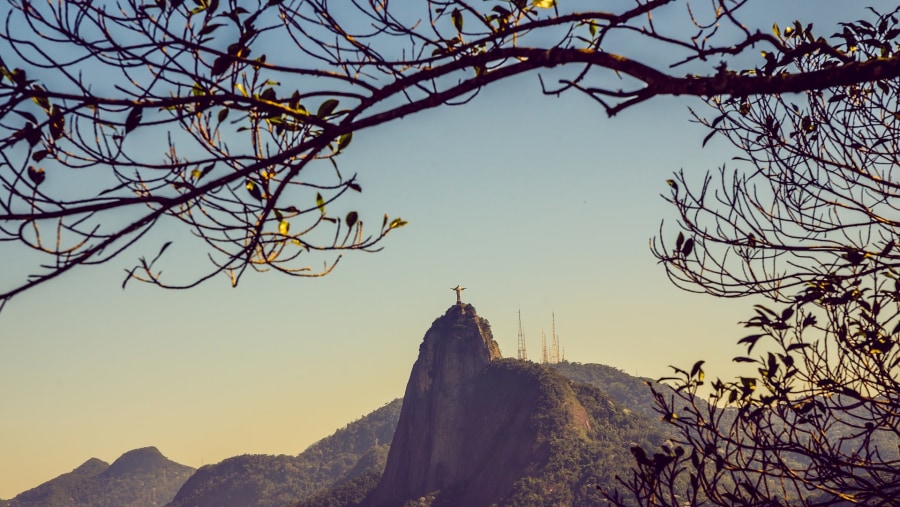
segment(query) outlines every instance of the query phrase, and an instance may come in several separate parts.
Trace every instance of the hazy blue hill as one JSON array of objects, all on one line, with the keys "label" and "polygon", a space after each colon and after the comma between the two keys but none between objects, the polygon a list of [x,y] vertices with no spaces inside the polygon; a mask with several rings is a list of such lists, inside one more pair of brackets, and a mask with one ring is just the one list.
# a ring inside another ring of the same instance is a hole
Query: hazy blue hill
[{"label": "hazy blue hill", "polygon": [[217,464],[202,467],[186,482],[168,507],[280,507],[311,496],[340,482],[346,481],[371,471],[380,474],[399,414],[401,400],[397,399],[314,444],[297,456],[246,455],[229,458]]},{"label": "hazy blue hill", "polygon": [[71,472],[55,478],[0,504],[3,507],[156,507],[164,505],[173,498],[178,489],[195,470],[167,459],[154,446],[127,452],[110,465],[96,458],[92,458]]}]

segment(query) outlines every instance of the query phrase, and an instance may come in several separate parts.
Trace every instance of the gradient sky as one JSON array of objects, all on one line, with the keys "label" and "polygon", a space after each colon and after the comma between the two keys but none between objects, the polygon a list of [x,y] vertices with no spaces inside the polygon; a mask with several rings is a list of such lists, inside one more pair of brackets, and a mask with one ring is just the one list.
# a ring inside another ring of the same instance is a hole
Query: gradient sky
[{"label": "gradient sky", "polygon": [[[333,274],[321,279],[293,279],[271,274],[247,276],[236,290],[223,277],[191,291],[169,292],[134,283],[120,290],[123,273],[142,254],[155,253],[161,239],[101,267],[80,270],[15,298],[0,316],[0,498],[8,498],[75,467],[93,456],[110,462],[129,449],[153,445],[174,461],[196,467],[243,453],[292,454],[402,394],[420,342],[430,323],[456,301],[450,286],[465,285],[464,299],[488,320],[505,357],[516,355],[517,311],[521,310],[531,357],[539,357],[541,331],[550,332],[553,311],[567,360],[612,365],[632,374],[653,377],[667,375],[667,365],[688,366],[699,358],[709,361],[708,375],[725,375],[743,331],[736,323],[750,314],[751,301],[718,299],[680,292],[670,285],[647,245],[662,220],[675,217],[659,196],[672,172],[683,168],[698,179],[737,154],[717,140],[700,149],[705,131],[691,122],[686,106],[703,107],[697,100],[658,99],[609,120],[591,100],[573,93],[557,99],[542,96],[535,76],[495,84],[466,106],[429,111],[358,135],[341,160],[344,170],[358,173],[365,192],[335,206],[362,210],[376,223],[384,212],[409,220],[409,225],[389,235],[380,254],[347,254]],[[859,18],[864,12],[841,1],[791,1],[790,12],[760,9],[760,27],[777,20],[785,24],[815,5],[817,19]]]}]

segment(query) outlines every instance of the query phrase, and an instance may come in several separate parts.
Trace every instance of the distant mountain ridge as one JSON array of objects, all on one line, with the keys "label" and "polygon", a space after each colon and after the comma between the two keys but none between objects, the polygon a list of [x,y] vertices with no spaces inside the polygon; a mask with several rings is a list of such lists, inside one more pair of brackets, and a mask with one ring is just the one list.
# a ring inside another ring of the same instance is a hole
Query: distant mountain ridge
[{"label": "distant mountain ridge", "polygon": [[397,399],[313,444],[297,456],[247,455],[232,457],[215,464],[201,467],[182,487],[167,507],[280,507],[311,496],[341,482],[348,481],[368,472],[381,473],[400,410],[401,400]]},{"label": "distant mountain ridge", "polygon": [[[403,403],[399,398],[336,431],[295,456],[246,455],[229,458],[217,464],[204,466],[164,493],[158,488],[154,499],[134,492],[132,501],[108,485],[154,471],[169,461],[153,447],[125,453],[110,465],[93,457],[74,470],[12,499],[0,502],[0,507],[145,507],[281,507],[298,504],[309,507],[359,506],[380,482]],[[531,469],[532,474],[514,478],[506,505],[528,505],[542,489],[569,483],[575,476],[560,463],[563,452],[582,462],[576,472],[586,481],[592,467],[603,465],[609,470],[595,470],[593,481],[616,467],[631,464],[627,444],[644,437],[648,448],[656,445],[663,434],[646,381],[609,366],[566,362],[548,365],[500,359],[499,349],[490,337],[489,323],[481,318],[476,322],[473,307],[471,317],[449,323],[446,332],[459,349],[450,354],[448,374],[465,367],[458,359],[468,349],[481,342],[488,356],[477,369],[494,362],[486,376],[486,384],[472,400],[484,410],[483,421],[498,417],[486,413],[496,409],[497,399],[504,400],[525,389],[534,400],[543,397],[543,407],[530,415],[553,423],[542,433],[547,456]],[[447,490],[430,498],[436,507],[454,499]],[[597,443],[612,437],[615,453],[607,452]],[[540,388],[503,387],[499,384],[533,384]],[[459,337],[468,328],[471,333],[468,345]],[[123,501],[96,500],[99,493]],[[569,380],[599,388],[602,392],[573,384]],[[433,354],[431,360],[446,363],[446,354],[439,358]],[[587,424],[579,428],[569,423],[578,419]]]},{"label": "distant mountain ridge", "polygon": [[[219,463],[202,467],[186,483],[167,507],[241,507],[248,505],[263,507],[278,507],[300,501],[303,505],[316,506],[351,505],[362,500],[374,487],[380,479],[399,416],[402,399],[396,399],[312,445],[297,456],[246,455],[229,458]],[[562,362],[550,366],[571,380],[599,388],[628,410],[655,418],[652,408],[652,397],[645,383],[648,379],[635,377],[607,365]]]},{"label": "distant mountain ridge", "polygon": [[193,472],[193,468],[176,463],[166,458],[153,446],[126,452],[111,465],[96,458],[91,458],[71,472],[59,476],[19,495],[10,500],[0,501],[0,507],[161,507],[171,500],[181,486]]}]

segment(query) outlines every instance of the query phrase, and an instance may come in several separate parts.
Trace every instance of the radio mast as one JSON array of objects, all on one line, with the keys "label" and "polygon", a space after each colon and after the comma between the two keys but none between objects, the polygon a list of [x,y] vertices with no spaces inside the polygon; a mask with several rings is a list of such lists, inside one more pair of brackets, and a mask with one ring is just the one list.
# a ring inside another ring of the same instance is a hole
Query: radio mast
[{"label": "radio mast", "polygon": [[550,362],[555,364],[560,362],[560,346],[558,336],[556,332],[555,323],[555,311],[552,315],[552,339],[550,356]]},{"label": "radio mast", "polygon": [[518,315],[518,322],[519,326],[518,331],[518,360],[527,360],[527,352],[525,339],[521,317],[521,310],[519,310]]},{"label": "radio mast", "polygon": [[541,340],[542,350],[542,364],[546,364],[549,362],[548,359],[548,353],[546,341],[546,337],[544,332],[542,329],[542,336]]}]

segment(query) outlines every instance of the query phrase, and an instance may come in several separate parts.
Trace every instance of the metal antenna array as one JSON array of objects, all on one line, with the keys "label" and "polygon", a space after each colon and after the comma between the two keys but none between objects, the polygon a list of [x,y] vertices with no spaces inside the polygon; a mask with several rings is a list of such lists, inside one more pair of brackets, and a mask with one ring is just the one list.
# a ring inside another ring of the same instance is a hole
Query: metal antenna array
[{"label": "metal antenna array", "polygon": [[546,341],[546,337],[544,332],[542,329],[542,341],[541,339],[542,347],[542,364],[547,364],[548,362],[548,353]]},{"label": "metal antenna array", "polygon": [[524,333],[521,317],[521,310],[519,310],[518,317],[519,321],[518,336],[518,360],[527,360],[527,351]]},{"label": "metal antenna array", "polygon": [[[552,333],[551,342],[548,347],[546,335],[544,331],[541,332],[541,364],[556,364],[565,361],[564,348],[561,350],[561,344],[556,331],[555,318],[555,311],[552,314]],[[517,357],[521,360],[527,360],[527,350],[524,330],[522,322],[521,309],[519,309],[518,316],[518,352]]]},{"label": "metal antenna array", "polygon": [[560,362],[560,346],[558,336],[556,332],[555,323],[555,311],[552,315],[552,340],[550,356],[550,362],[555,364]]}]

